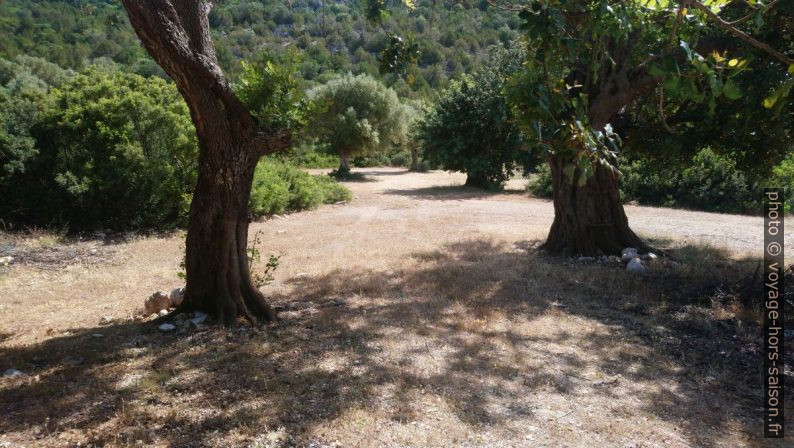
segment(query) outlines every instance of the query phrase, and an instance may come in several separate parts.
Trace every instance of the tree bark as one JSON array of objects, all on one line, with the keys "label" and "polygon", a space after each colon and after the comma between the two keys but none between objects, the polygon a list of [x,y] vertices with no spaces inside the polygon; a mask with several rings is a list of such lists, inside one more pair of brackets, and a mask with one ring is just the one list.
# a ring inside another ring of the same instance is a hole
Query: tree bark
[{"label": "tree bark", "polygon": [[[550,155],[548,160],[553,182],[555,218],[543,248],[550,252],[578,255],[620,254],[624,247],[634,247],[640,250],[649,250],[648,246],[640,240],[630,228],[620,196],[617,174],[599,164],[583,185],[579,186],[580,172],[578,168],[573,171],[573,179],[566,179],[562,169],[569,163],[576,165],[572,160]],[[591,100],[588,111],[588,118],[593,129],[602,130],[625,107],[631,104],[641,95],[654,88],[661,80],[650,75],[644,68],[632,70],[627,68],[630,45],[612,52],[616,65],[606,67],[596,84],[585,86]]]},{"label": "tree bark", "polygon": [[174,81],[189,107],[199,142],[199,166],[198,179],[190,210],[185,255],[186,282],[185,297],[180,310],[201,310],[216,317],[223,324],[232,324],[240,316],[252,321],[276,319],[275,314],[250,278],[247,255],[248,204],[255,166],[261,156],[284,149],[290,145],[290,134],[277,130],[261,131],[250,114],[234,95],[218,64],[210,34],[208,18],[210,4],[203,0],[122,0],[132,25],[149,53]]},{"label": "tree bark", "polygon": [[410,164],[409,171],[419,171],[419,165],[418,148],[414,145],[412,145],[410,150],[411,156],[411,160]]},{"label": "tree bark", "polygon": [[576,255],[620,254],[623,248],[632,247],[642,250],[648,247],[631,231],[619,194],[617,176],[610,170],[599,166],[580,188],[578,184],[581,174],[578,169],[574,170],[573,179],[566,179],[562,169],[569,162],[549,154],[548,160],[551,170],[554,194],[553,198],[555,217],[548,236],[543,248],[549,252]]},{"label": "tree bark", "polygon": [[340,153],[340,162],[339,173],[346,173],[350,172],[350,152],[343,149]]}]

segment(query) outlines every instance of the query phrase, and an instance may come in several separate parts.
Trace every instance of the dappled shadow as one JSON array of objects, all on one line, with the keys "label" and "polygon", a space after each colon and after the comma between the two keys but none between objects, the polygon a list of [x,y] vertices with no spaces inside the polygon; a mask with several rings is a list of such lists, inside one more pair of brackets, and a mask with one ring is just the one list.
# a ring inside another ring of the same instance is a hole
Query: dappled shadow
[{"label": "dappled shadow", "polygon": [[399,189],[391,189],[384,191],[385,194],[403,196],[419,199],[438,200],[456,200],[483,199],[501,195],[528,195],[523,190],[511,190],[491,191],[460,185],[462,186],[439,186],[419,188]]},{"label": "dappled shadow", "polygon": [[[683,273],[651,272],[647,278],[634,277],[615,267],[576,264],[520,249],[533,244],[498,245],[486,240],[469,240],[410,254],[416,264],[405,270],[339,269],[325,274],[290,279],[290,291],[272,297],[284,320],[267,328],[196,329],[180,334],[160,334],[149,324],[124,323],[78,330],[27,347],[0,347],[0,359],[27,372],[29,376],[0,382],[0,433],[25,432],[42,437],[55,434],[79,431],[82,443],[202,445],[220,444],[229,433],[247,440],[281,427],[296,445],[308,445],[305,430],[335,421],[342,428],[359,414],[384,414],[398,424],[423,420],[430,405],[446,410],[472,431],[483,432],[486,428],[523,441],[522,425],[536,420],[551,428],[575,417],[586,424],[623,419],[636,426],[632,413],[646,413],[678,427],[679,436],[696,446],[718,445],[727,431],[743,432],[760,441],[760,354],[752,338],[716,318],[706,319],[687,310],[686,297],[664,297],[666,283],[684,280]],[[569,414],[547,409],[562,397],[572,403]],[[591,420],[579,409],[597,412]]]}]

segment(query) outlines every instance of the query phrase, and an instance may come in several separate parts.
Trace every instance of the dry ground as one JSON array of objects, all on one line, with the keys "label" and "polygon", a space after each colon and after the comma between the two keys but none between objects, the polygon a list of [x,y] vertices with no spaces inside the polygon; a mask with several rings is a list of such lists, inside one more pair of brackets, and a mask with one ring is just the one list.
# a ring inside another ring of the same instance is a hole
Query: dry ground
[{"label": "dry ground", "polygon": [[[685,264],[681,270],[651,269],[646,277],[630,276],[617,266],[576,263],[543,255],[533,249],[549,228],[553,211],[549,202],[525,197],[518,181],[502,194],[487,194],[459,187],[464,177],[438,172],[411,175],[399,169],[363,169],[368,181],[347,183],[356,196],[350,204],[330,206],[252,225],[251,236],[261,230],[265,253],[283,254],[275,282],[264,289],[281,311],[282,322],[260,329],[243,326],[232,330],[204,327],[175,334],[160,334],[151,324],[132,320],[151,291],[176,287],[184,235],[107,240],[63,241],[49,234],[21,237],[0,234],[0,255],[13,254],[19,262],[0,271],[0,371],[13,367],[27,372],[25,377],[0,378],[0,446],[213,446],[614,447],[786,446],[761,439],[760,347],[753,308],[726,300],[731,282],[754,271],[761,248],[761,218],[628,206],[629,217],[636,231],[669,248]],[[789,433],[793,408],[788,398]]]}]

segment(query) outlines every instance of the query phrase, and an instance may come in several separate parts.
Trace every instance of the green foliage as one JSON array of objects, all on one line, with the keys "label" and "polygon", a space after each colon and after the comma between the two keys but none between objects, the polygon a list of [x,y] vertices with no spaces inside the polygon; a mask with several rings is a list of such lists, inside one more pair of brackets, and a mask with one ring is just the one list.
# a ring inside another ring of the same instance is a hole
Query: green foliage
[{"label": "green foliage", "polygon": [[302,100],[299,88],[299,81],[296,76],[299,59],[295,53],[289,53],[279,60],[267,55],[262,55],[254,62],[242,61],[242,70],[233,86],[236,95],[256,119],[259,126],[264,129],[295,130],[303,126],[305,121],[306,104]]},{"label": "green foliage", "polygon": [[334,79],[309,91],[307,95],[314,105],[309,120],[310,135],[337,154],[359,155],[383,151],[404,138],[406,127],[401,121],[406,117],[402,114],[400,103],[395,92],[373,78],[365,75],[354,76],[349,74]]},{"label": "green foliage", "polygon": [[313,208],[323,203],[329,204],[352,199],[352,195],[349,190],[328,176],[313,176],[298,168],[275,158],[269,157],[261,160],[256,168],[249,205],[252,216],[256,218],[269,215],[280,214]]},{"label": "green foliage", "polygon": [[280,264],[281,255],[270,254],[261,272],[257,272],[257,267],[261,261],[261,252],[259,248],[261,244],[262,231],[260,230],[255,234],[252,242],[247,246],[247,258],[250,277],[257,288],[261,288],[264,286],[273,282],[274,278],[273,274]]},{"label": "green foliage", "polygon": [[315,169],[330,168],[338,167],[340,162],[337,155],[326,153],[311,145],[300,145],[292,149],[288,157],[291,163],[299,167]]},{"label": "green foliage", "polygon": [[689,208],[708,211],[735,213],[758,213],[762,189],[752,183],[743,172],[737,169],[736,163],[728,157],[720,155],[707,148],[696,153],[692,159],[687,162],[684,169],[669,165],[665,166],[646,160],[635,160],[621,167],[622,176],[621,190],[626,201],[636,201],[642,204]]},{"label": "green foliage", "polygon": [[[642,1],[597,1],[559,0],[555,1],[534,1],[520,15],[523,21],[528,53],[526,68],[511,80],[511,99],[527,135],[541,147],[568,162],[566,171],[580,174],[579,179],[585,179],[595,166],[613,167],[620,141],[607,124],[640,100],[650,100],[655,87],[660,87],[668,104],[702,104],[706,114],[714,114],[719,100],[733,101],[746,94],[737,79],[749,70],[758,54],[742,45],[718,44],[737,40],[717,27],[702,9],[678,10],[680,2]],[[767,18],[765,6],[758,4],[759,19],[753,26],[747,23],[748,33],[758,34]],[[707,2],[714,10],[731,9],[728,1]],[[738,12],[728,11],[726,17],[745,15],[743,5]],[[616,74],[625,74],[624,83],[616,83],[613,79]],[[666,110],[664,104],[656,110]]]},{"label": "green foliage", "polygon": [[500,189],[512,175],[517,164],[528,168],[536,163],[532,153],[528,150],[523,136],[516,125],[514,117],[503,96],[504,78],[516,70],[522,56],[516,52],[497,52],[491,64],[491,69],[482,71],[453,85],[443,93],[437,103],[418,124],[417,137],[423,150],[423,157],[432,163],[440,164],[443,169],[468,173],[468,184],[491,189]]},{"label": "green foliage", "polygon": [[536,197],[543,198],[549,198],[553,197],[553,186],[551,172],[548,164],[540,164],[536,172],[531,177],[527,184],[527,191]]},{"label": "green foliage", "polygon": [[[380,27],[369,26],[367,18],[368,4],[362,1],[339,2],[310,0],[236,0],[214,2],[209,18],[221,67],[234,78],[242,69],[240,60],[249,60],[263,49],[274,51],[288,47],[295,48],[305,55],[295,76],[314,82],[327,80],[331,74],[349,72],[379,76],[379,54],[390,45],[390,39]],[[39,56],[65,67],[80,69],[101,57],[124,65],[139,74],[164,76],[162,70],[143,51],[120,3],[103,0],[2,0],[0,4],[0,56],[12,59],[21,54]],[[389,4],[390,13],[383,17],[382,24],[387,29],[409,31],[422,54],[431,54],[409,70],[414,82],[406,84],[404,93],[430,94],[431,89],[445,86],[450,77],[481,66],[484,47],[514,40],[519,22],[514,14],[491,8],[483,8],[480,3],[439,0],[434,2],[419,2],[413,8]],[[398,75],[384,75],[389,84],[399,82]]]},{"label": "green foliage", "polygon": [[17,164],[7,162],[4,167],[17,166],[2,183],[0,195],[6,198],[0,206],[0,214],[4,220],[29,224],[67,226],[72,230],[110,227],[115,229],[153,227],[170,227],[184,219],[185,204],[195,180],[197,147],[195,135],[185,104],[174,86],[159,78],[146,78],[107,68],[88,68],[46,96],[29,130],[33,143],[29,158],[17,158]]}]

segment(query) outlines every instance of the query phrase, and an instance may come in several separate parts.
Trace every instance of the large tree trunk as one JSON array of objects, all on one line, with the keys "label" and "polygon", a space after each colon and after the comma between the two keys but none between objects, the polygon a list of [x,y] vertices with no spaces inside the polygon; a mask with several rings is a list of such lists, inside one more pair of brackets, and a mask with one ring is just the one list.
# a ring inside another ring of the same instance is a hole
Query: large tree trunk
[{"label": "large tree trunk", "polygon": [[[549,155],[548,160],[551,171],[553,184],[555,217],[544,247],[548,252],[579,255],[620,254],[623,248],[632,247],[642,250],[650,249],[630,229],[618,188],[618,175],[597,163],[593,174],[579,187],[580,172],[578,168],[573,171],[573,179],[566,179],[562,169],[567,163],[576,164],[571,160]],[[643,68],[631,70],[627,67],[632,43],[620,43],[625,47],[612,52],[614,63],[605,65],[595,84],[586,86],[590,99],[588,118],[593,129],[602,130],[625,107],[633,103],[635,99],[657,85],[660,80],[652,76]]]},{"label": "large tree trunk", "polygon": [[343,149],[340,153],[340,162],[339,173],[348,173],[350,170],[350,152]]},{"label": "large tree trunk", "polygon": [[412,145],[410,150],[411,156],[411,160],[410,164],[409,171],[418,171],[419,169],[419,163],[418,148],[414,145]]},{"label": "large tree trunk", "polygon": [[290,143],[289,134],[278,130],[260,131],[250,114],[234,95],[217,62],[208,24],[209,3],[203,0],[122,0],[132,24],[149,53],[175,82],[189,108],[200,146],[198,179],[190,212],[185,257],[187,284],[181,310],[201,310],[215,316],[224,324],[231,324],[240,316],[252,321],[273,320],[276,316],[251,281],[247,258],[248,204],[255,165],[261,156],[286,148]]},{"label": "large tree trunk", "polygon": [[570,162],[549,154],[548,160],[552,176],[555,217],[546,242],[543,247],[550,252],[577,255],[619,254],[624,247],[632,247],[643,249],[647,248],[630,228],[620,197],[617,177],[612,171],[599,166],[581,188],[578,184],[581,174],[578,169],[574,170],[573,178],[568,180],[563,172],[564,165]]}]

